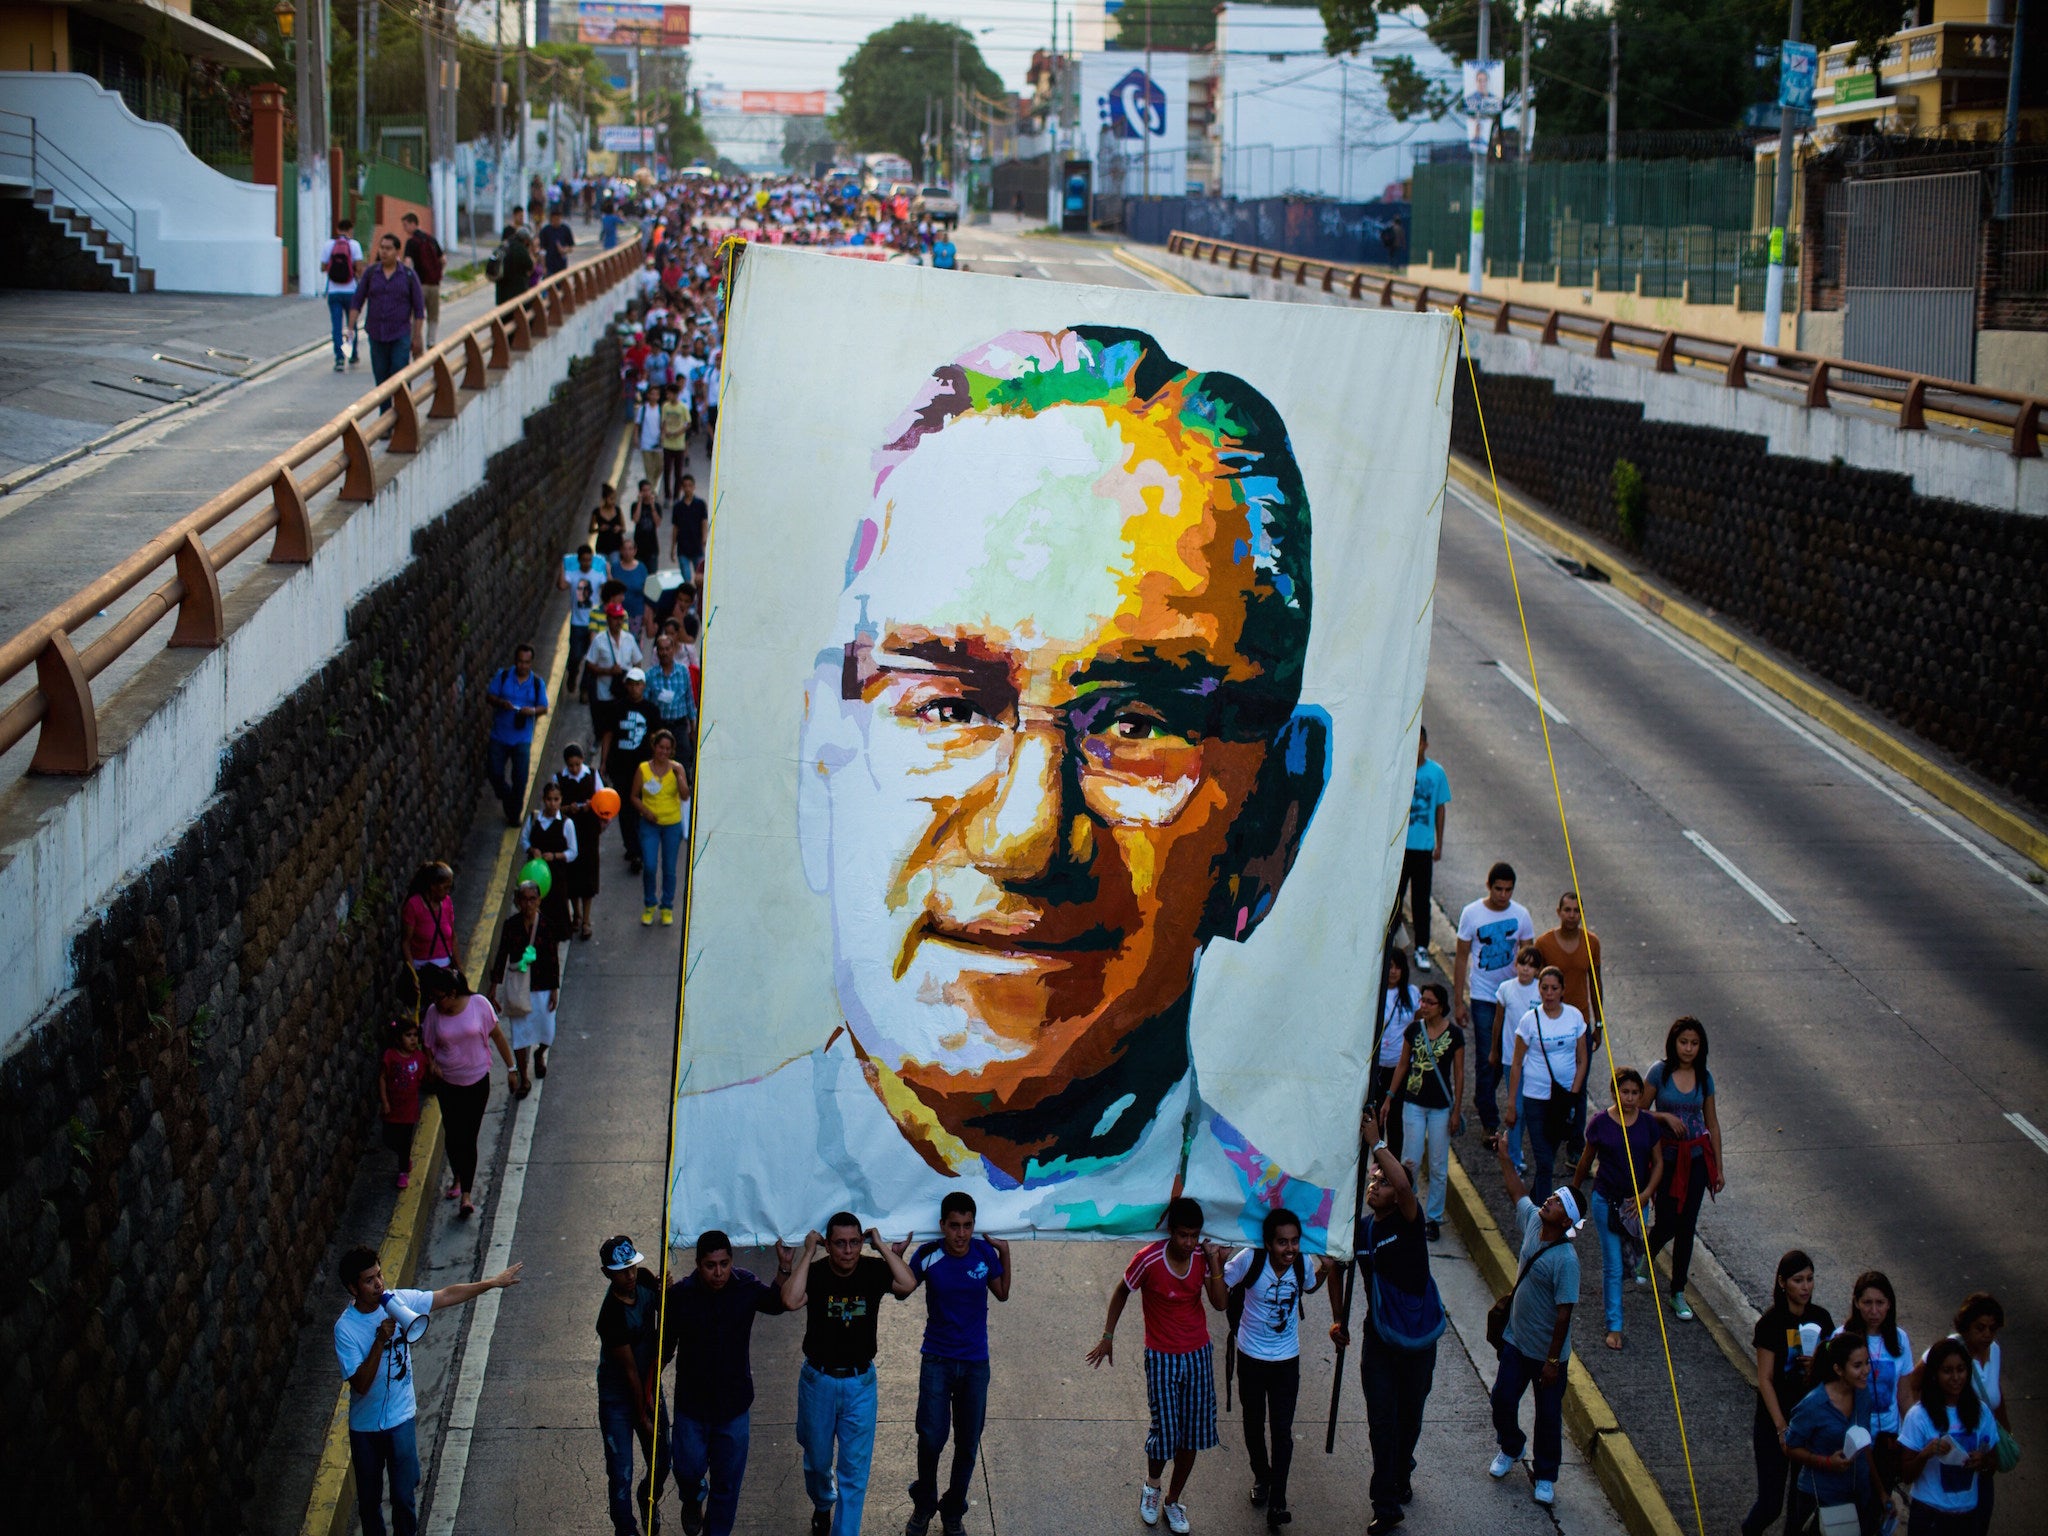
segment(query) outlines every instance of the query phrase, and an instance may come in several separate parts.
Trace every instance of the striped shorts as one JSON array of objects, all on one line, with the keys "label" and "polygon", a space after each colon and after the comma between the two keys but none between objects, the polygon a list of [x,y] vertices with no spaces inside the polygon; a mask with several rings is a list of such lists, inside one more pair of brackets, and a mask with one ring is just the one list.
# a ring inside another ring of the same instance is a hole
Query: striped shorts
[{"label": "striped shorts", "polygon": [[1169,1461],[1178,1452],[1207,1450],[1219,1445],[1212,1345],[1206,1343],[1197,1351],[1171,1354],[1145,1350],[1146,1383],[1151,1424],[1144,1448],[1149,1461]]}]

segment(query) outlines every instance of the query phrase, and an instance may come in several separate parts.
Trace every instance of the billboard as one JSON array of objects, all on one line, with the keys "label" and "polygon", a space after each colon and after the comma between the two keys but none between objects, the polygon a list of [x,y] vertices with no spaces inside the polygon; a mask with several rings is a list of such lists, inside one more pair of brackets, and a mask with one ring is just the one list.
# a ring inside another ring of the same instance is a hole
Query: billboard
[{"label": "billboard", "polygon": [[577,6],[577,41],[596,46],[681,47],[689,43],[690,8],[686,5],[668,5],[632,0],[582,0]]},{"label": "billboard", "polygon": [[842,1207],[890,1233],[935,1231],[944,1194],[970,1192],[985,1232],[1105,1237],[1153,1231],[1174,1194],[1200,1199],[1211,1234],[1253,1242],[1269,1209],[1296,1211],[1309,1249],[1348,1253],[1361,1104],[1372,1062],[1378,955],[1404,852],[1429,639],[1450,413],[1448,316],[1235,301],[937,271],[752,245],[733,279],[705,608],[716,615],[704,649],[668,1226],[674,1244],[717,1226],[741,1244],[800,1238]]},{"label": "billboard", "polygon": [[598,125],[599,147],[605,151],[615,153],[650,153],[654,150],[656,130],[653,126],[612,125]]},{"label": "billboard", "polygon": [[790,116],[823,116],[826,112],[826,91],[820,90],[803,92],[781,91],[744,90],[739,93],[739,110],[745,113],[763,113]]}]

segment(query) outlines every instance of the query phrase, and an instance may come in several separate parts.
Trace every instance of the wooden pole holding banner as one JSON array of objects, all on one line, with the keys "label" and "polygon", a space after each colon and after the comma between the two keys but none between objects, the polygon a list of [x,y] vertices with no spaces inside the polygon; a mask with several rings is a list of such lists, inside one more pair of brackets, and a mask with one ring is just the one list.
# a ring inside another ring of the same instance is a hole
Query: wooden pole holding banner
[{"label": "wooden pole holding banner", "polygon": [[[1354,1234],[1362,1217],[1369,1150],[1361,1127],[1366,1106],[1373,1102],[1378,1085],[1380,1042],[1386,1019],[1386,958],[1393,946],[1393,938],[1400,921],[1399,893],[1385,929],[1374,989],[1375,1005],[1371,1068],[1366,1101],[1360,1108],[1361,1122],[1351,1226]],[[1333,1453],[1344,1375],[1346,1345],[1337,1346],[1326,1432],[1325,1454]],[[1346,1266],[1343,1278],[1343,1314],[1350,1327],[1356,1268],[1356,1254]]]}]

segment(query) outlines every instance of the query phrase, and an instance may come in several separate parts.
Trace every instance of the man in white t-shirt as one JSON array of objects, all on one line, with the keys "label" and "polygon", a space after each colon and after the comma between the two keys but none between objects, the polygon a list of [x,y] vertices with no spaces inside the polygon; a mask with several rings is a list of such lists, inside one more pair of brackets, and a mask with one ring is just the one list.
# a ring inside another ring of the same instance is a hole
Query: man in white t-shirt
[{"label": "man in white t-shirt", "polygon": [[1309,1262],[1301,1253],[1301,1224],[1293,1212],[1281,1207],[1265,1215],[1261,1247],[1240,1249],[1224,1266],[1223,1277],[1238,1315],[1233,1334],[1245,1440],[1253,1478],[1251,1504],[1266,1509],[1269,1530],[1287,1524],[1287,1487],[1292,1454],[1294,1416],[1299,1387],[1300,1326],[1306,1296],[1320,1289],[1329,1273],[1329,1260],[1321,1255]]},{"label": "man in white t-shirt", "polygon": [[415,1432],[416,1406],[410,1343],[386,1309],[386,1298],[424,1319],[439,1311],[466,1304],[487,1291],[519,1284],[521,1263],[484,1281],[446,1286],[436,1291],[414,1290],[386,1291],[377,1251],[360,1245],[343,1254],[338,1275],[352,1302],[334,1324],[334,1340],[340,1370],[349,1387],[349,1435],[359,1514],[364,1536],[386,1536],[381,1504],[388,1469],[393,1528],[402,1536],[416,1531],[415,1497],[420,1468]]},{"label": "man in white t-shirt", "polygon": [[1474,1103],[1486,1132],[1501,1124],[1496,1099],[1503,1061],[1505,1026],[1497,1013],[1498,986],[1514,977],[1514,956],[1536,936],[1528,909],[1513,900],[1516,872],[1505,862],[1495,862],[1488,872],[1486,897],[1466,904],[1459,917],[1453,991],[1454,1020],[1466,1029],[1475,1068]]},{"label": "man in white t-shirt", "polygon": [[335,371],[344,371],[348,364],[359,360],[357,336],[352,328],[345,334],[365,259],[361,245],[353,238],[353,221],[345,217],[336,221],[335,232],[322,251],[321,266],[329,306]]}]

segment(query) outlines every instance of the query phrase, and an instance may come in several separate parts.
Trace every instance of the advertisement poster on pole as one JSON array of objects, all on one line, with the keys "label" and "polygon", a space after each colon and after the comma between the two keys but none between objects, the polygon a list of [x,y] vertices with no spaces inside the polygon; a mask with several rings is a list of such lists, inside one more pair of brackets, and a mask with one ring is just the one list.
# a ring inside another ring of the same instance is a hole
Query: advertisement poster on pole
[{"label": "advertisement poster on pole", "polygon": [[1497,118],[1503,110],[1504,67],[1499,60],[1466,61],[1462,66],[1462,97],[1465,113],[1472,118]]},{"label": "advertisement poster on pole", "polygon": [[1818,49],[1815,44],[1786,41],[1781,44],[1780,77],[1777,103],[1780,108],[1804,112],[1811,112],[1817,72]]}]

